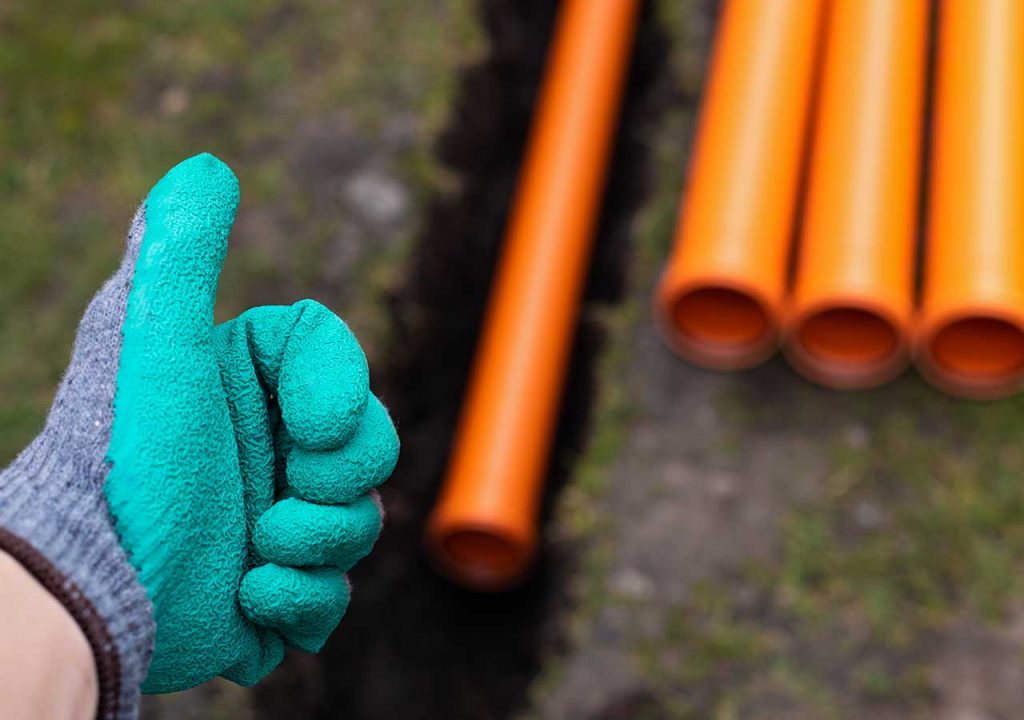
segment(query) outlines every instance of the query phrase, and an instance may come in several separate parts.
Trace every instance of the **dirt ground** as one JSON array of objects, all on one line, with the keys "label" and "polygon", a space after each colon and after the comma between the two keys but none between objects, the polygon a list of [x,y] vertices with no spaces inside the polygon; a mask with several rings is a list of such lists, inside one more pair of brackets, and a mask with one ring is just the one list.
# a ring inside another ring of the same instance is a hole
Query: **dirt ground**
[{"label": "dirt ground", "polygon": [[544,516],[545,550],[535,578],[514,594],[485,597],[454,588],[434,574],[420,549],[422,526],[440,482],[514,183],[556,3],[508,0],[340,3],[318,0],[91,6],[48,1],[47,23],[31,3],[0,4],[0,129],[0,255],[5,283],[0,288],[0,456],[9,457],[36,431],[68,352],[74,320],[115,259],[133,205],[167,165],[206,148],[226,158],[241,178],[243,199],[217,311],[225,319],[250,305],[315,297],[345,316],[369,351],[375,389],[394,412],[403,441],[403,459],[383,495],[390,519],[377,551],[355,571],[351,611],[322,655],[293,654],[263,685],[247,690],[216,681],[189,692],[146,700],[146,720],[321,718],[610,720],[647,718],[785,720],[882,719],[999,720],[1024,716],[1024,411],[1024,400],[972,405],[945,399],[911,374],[875,393],[835,394],[807,385],[776,360],[753,372],[724,376],[690,368],[663,348],[650,322],[649,300],[669,247],[717,5],[713,0],[653,0],[646,4],[555,446]]}]

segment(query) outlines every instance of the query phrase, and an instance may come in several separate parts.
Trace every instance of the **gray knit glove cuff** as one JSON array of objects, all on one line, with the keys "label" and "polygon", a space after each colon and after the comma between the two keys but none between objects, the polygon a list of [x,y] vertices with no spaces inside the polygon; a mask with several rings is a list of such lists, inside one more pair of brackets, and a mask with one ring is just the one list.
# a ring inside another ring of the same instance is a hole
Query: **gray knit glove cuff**
[{"label": "gray knit glove cuff", "polygon": [[113,397],[121,344],[120,320],[123,316],[143,227],[141,211],[130,231],[128,250],[121,267],[93,300],[80,326],[71,364],[61,384],[43,431],[0,476],[0,548],[18,560],[49,592],[61,602],[83,630],[94,655],[100,689],[98,717],[104,720],[130,720],[138,715],[140,686],[145,678],[153,646],[155,628],[150,601],[116,535],[102,490],[109,467],[104,459],[110,438]]}]

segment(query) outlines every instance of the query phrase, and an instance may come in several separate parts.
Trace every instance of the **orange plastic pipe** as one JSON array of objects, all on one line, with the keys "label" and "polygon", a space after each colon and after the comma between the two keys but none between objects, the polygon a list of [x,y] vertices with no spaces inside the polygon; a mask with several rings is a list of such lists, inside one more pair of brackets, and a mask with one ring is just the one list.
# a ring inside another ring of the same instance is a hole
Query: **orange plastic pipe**
[{"label": "orange plastic pipe", "polygon": [[655,311],[665,338],[679,354],[697,364],[717,369],[736,369],[760,363],[776,349],[802,165],[824,0],[727,0],[722,10],[673,251],[656,294]]},{"label": "orange plastic pipe", "polygon": [[908,364],[913,318],[917,219],[929,24],[929,0],[833,0],[827,23],[824,58],[798,260],[792,299],[786,318],[786,353],[794,367],[810,379],[833,388],[864,388],[880,385],[898,375]]},{"label": "orange plastic pipe", "polygon": [[1024,3],[1020,0],[947,0],[940,5],[934,129],[926,255],[917,358],[922,374],[948,393],[977,398],[993,398],[1018,390],[1024,373],[1024,51]]},{"label": "orange plastic pipe", "polygon": [[561,6],[538,105],[480,345],[442,491],[427,526],[427,546],[442,570],[460,583],[480,590],[499,590],[515,584],[529,570],[537,548],[539,504],[585,277],[640,0],[566,0]]}]

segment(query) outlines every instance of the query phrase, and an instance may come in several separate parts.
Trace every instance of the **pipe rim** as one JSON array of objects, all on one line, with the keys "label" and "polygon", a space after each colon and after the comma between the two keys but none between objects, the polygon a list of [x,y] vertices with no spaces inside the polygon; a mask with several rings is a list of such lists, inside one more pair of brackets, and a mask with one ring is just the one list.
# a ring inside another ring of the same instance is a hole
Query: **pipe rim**
[{"label": "pipe rim", "polygon": [[524,579],[532,565],[535,552],[535,542],[500,525],[475,522],[460,522],[431,527],[428,532],[428,545],[431,556],[441,571],[451,579],[468,588],[488,592],[502,591],[512,588]]},{"label": "pipe rim", "polygon": [[686,360],[710,369],[730,371],[753,367],[768,359],[776,350],[778,342],[778,311],[760,290],[729,279],[708,279],[685,285],[662,295],[658,303],[661,332],[667,344]]},{"label": "pipe rim", "polygon": [[929,382],[945,392],[970,399],[989,400],[1008,396],[1019,390],[1024,379],[1024,317],[1002,308],[981,307],[973,310],[948,313],[926,323],[918,341],[917,359],[920,370]]},{"label": "pipe rim", "polygon": [[831,389],[856,390],[876,388],[898,377],[909,364],[908,322],[887,308],[857,299],[838,298],[812,305],[797,313],[786,332],[785,349],[788,360],[799,373],[811,381]]}]

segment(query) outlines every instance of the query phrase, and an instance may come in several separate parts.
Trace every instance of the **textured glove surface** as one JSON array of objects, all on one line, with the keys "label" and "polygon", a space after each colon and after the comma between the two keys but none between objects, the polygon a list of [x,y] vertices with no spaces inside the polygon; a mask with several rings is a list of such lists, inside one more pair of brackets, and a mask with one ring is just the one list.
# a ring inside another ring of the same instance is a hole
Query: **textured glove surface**
[{"label": "textured glove surface", "polygon": [[[43,433],[0,478],[0,530],[27,542],[79,589],[105,624],[124,666],[146,656],[130,644],[143,642],[155,619],[155,643],[143,690],[156,693],[187,688],[219,674],[246,685],[257,681],[280,662],[285,642],[310,652],[318,649],[343,615],[349,598],[345,572],[371,549],[380,528],[380,510],[368,493],[390,475],[398,455],[398,439],[385,409],[370,392],[365,357],[347,326],[323,306],[308,300],[289,307],[258,307],[219,327],[212,325],[216,286],[238,200],[238,184],[229,168],[211,155],[200,155],[175,166],[153,189],[135,218],[123,266],[92,303],[79,331],[74,356]],[[151,605],[152,619],[119,566],[127,560]],[[77,550],[75,533],[88,537],[93,550]],[[96,578],[97,572],[116,579],[114,592]],[[131,684],[130,668],[121,667],[122,684]]]}]

